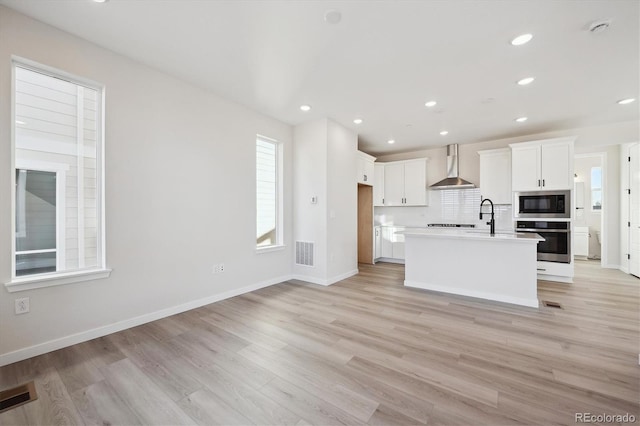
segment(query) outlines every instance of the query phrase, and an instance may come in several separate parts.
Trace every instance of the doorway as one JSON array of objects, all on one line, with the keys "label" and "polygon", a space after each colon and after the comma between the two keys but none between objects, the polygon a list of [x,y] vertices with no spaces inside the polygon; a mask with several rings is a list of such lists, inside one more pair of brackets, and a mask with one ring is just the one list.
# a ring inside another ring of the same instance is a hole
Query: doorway
[{"label": "doorway", "polygon": [[[576,260],[583,259],[596,260],[602,265],[606,260],[607,231],[604,225],[608,207],[606,201],[606,173],[605,169],[606,159],[606,153],[577,154],[574,158],[574,195],[575,199],[574,224],[574,253],[582,255],[574,256]],[[581,230],[584,234],[584,239],[576,237],[582,235]]]},{"label": "doorway", "polygon": [[358,262],[361,263],[374,264],[374,255],[373,250],[374,246],[373,233],[373,186],[358,184]]},{"label": "doorway", "polygon": [[628,272],[633,275],[640,278],[640,143],[635,143],[628,146],[627,165],[627,170],[622,173],[628,175],[628,189],[626,190],[628,199],[628,209],[624,209],[622,213],[627,215],[627,227],[628,235],[626,235],[627,247],[626,253],[628,265]]}]

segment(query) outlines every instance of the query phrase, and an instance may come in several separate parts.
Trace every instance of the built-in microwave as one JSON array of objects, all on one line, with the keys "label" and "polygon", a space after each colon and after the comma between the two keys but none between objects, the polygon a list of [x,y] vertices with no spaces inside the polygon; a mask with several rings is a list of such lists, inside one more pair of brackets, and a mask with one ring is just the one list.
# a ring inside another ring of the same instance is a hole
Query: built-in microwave
[{"label": "built-in microwave", "polygon": [[514,214],[516,218],[532,218],[536,219],[555,218],[571,218],[571,211],[570,190],[565,191],[548,191],[514,192]]}]

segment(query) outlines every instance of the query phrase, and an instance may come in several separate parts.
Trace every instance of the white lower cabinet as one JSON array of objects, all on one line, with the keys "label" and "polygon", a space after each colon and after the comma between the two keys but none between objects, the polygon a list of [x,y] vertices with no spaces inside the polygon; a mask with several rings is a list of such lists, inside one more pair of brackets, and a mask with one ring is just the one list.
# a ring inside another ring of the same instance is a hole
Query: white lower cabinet
[{"label": "white lower cabinet", "polygon": [[586,258],[588,257],[589,245],[589,227],[575,226],[573,234],[574,239],[573,246],[573,252],[575,257]]},{"label": "white lower cabinet", "polygon": [[382,257],[382,234],[381,227],[379,226],[375,226],[374,229],[374,261],[379,258]]},{"label": "white lower cabinet", "polygon": [[380,253],[382,258],[397,260],[404,260],[404,235],[397,234],[397,232],[405,230],[405,227],[389,226],[381,226],[381,248]]}]

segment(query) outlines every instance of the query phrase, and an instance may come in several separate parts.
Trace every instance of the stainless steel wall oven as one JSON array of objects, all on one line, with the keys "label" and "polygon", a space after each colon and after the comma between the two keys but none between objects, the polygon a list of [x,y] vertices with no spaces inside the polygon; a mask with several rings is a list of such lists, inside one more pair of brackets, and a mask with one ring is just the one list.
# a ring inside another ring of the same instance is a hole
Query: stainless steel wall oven
[{"label": "stainless steel wall oven", "polygon": [[571,263],[571,227],[569,221],[552,221],[536,220],[534,221],[516,221],[516,232],[525,232],[536,233],[542,236],[545,240],[538,243],[537,248],[537,260],[564,263]]}]

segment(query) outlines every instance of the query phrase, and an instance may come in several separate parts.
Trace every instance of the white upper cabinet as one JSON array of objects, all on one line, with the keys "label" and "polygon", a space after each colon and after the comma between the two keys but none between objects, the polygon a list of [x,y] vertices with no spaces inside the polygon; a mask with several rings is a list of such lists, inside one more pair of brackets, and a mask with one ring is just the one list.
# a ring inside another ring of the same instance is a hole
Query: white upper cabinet
[{"label": "white upper cabinet", "polygon": [[573,145],[576,137],[562,138],[513,144],[510,145],[512,152],[512,191],[564,190],[573,189]]},{"label": "white upper cabinet", "polygon": [[478,152],[480,159],[480,187],[482,199],[489,199],[495,204],[512,204],[511,175],[511,150],[508,148],[488,150]]},{"label": "white upper cabinet", "polygon": [[375,158],[363,152],[358,151],[357,160],[357,182],[366,185],[373,186],[374,176],[374,164]]},{"label": "white upper cabinet", "polygon": [[373,206],[384,206],[384,197],[385,167],[383,163],[374,163],[374,170],[373,193]]},{"label": "white upper cabinet", "polygon": [[427,205],[426,178],[426,165],[427,159],[420,159],[385,163],[384,168],[384,206],[423,206]]},{"label": "white upper cabinet", "polygon": [[572,173],[573,169],[573,145],[568,143],[554,144],[542,145],[541,155],[542,157],[541,176],[543,180],[542,185],[542,189],[550,190],[573,189],[574,178]]},{"label": "white upper cabinet", "polygon": [[384,171],[384,206],[399,206],[404,205],[404,163],[400,162],[395,162],[393,163],[386,163]]},{"label": "white upper cabinet", "polygon": [[539,190],[541,183],[541,171],[540,167],[541,161],[540,146],[528,146],[524,147],[512,147],[512,189],[516,191]]},{"label": "white upper cabinet", "polygon": [[404,182],[405,206],[422,206],[427,205],[426,176],[426,160],[415,160],[405,162],[404,167]]}]

